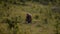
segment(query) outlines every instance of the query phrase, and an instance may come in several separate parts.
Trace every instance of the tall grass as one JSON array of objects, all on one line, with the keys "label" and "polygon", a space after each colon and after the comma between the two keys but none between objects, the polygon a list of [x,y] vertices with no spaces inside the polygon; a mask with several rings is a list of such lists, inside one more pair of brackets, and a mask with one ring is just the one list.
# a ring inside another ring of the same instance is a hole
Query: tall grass
[{"label": "tall grass", "polygon": [[[14,2],[14,0],[11,0],[11,1],[9,0],[9,2],[4,2],[3,0],[2,3],[0,3],[0,34],[57,34],[55,32],[58,31],[58,33],[60,33],[59,31],[60,31],[59,26],[58,26],[59,24],[58,23],[60,23],[59,19],[60,20],[60,15],[59,12],[54,12],[54,10],[52,10],[52,8],[50,8],[54,6],[52,3],[52,2],[49,2],[48,5],[44,5],[39,3],[36,3],[36,2],[25,2],[26,5],[25,5],[24,6],[19,3],[17,3],[18,1],[16,1]],[[26,15],[27,13],[31,13],[32,14],[32,24],[25,24],[26,22],[25,22]],[[12,29],[9,29],[9,25],[11,23],[13,24],[14,21],[14,27]],[[57,3],[55,4],[55,6],[59,6],[59,1],[56,1]],[[12,3],[9,3],[9,2],[12,2]],[[57,20],[58,22],[56,22]],[[54,25],[56,26],[54,27]],[[13,4],[12,3],[13,3]],[[18,5],[17,5],[18,4]],[[55,29],[56,29],[56,30]],[[54,30],[55,30],[55,31]]]}]

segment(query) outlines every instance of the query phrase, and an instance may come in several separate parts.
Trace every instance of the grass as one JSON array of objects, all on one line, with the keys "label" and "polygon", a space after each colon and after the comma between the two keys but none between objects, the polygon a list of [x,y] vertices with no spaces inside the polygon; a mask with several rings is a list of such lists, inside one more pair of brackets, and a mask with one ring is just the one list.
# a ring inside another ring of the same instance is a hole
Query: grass
[{"label": "grass", "polygon": [[[55,26],[54,26],[57,22],[55,21],[58,21],[60,23],[59,19],[60,21],[60,14],[58,12],[54,13],[56,12],[52,11],[51,7],[54,5],[51,4],[47,5],[43,5],[38,3],[26,2],[26,5],[25,6],[21,5],[10,4],[10,3],[9,3],[4,2],[0,3],[0,34],[55,34],[54,29],[55,31]],[[10,31],[8,27],[10,26],[9,25],[8,23],[5,23],[3,22],[7,19],[11,20],[9,21],[14,21],[14,22],[18,21],[17,24],[18,25],[14,25],[15,27],[14,29],[13,27]],[[25,20],[26,16],[27,13],[31,13],[32,15],[32,24],[25,24]],[[60,29],[58,30],[59,32],[60,34]],[[6,3],[6,5],[4,4]],[[9,6],[9,10],[8,8]],[[7,17],[7,15],[8,15],[8,16]],[[19,22],[19,23],[18,24],[18,22]],[[58,28],[59,28],[59,27],[58,26]]]}]

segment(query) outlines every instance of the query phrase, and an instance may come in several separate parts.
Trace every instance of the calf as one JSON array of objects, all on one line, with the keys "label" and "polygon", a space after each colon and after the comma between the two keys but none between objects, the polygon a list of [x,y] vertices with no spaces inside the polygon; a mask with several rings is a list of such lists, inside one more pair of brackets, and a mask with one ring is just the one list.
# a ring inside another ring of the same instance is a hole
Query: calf
[{"label": "calf", "polygon": [[30,14],[26,14],[26,21],[27,23],[31,23],[32,21],[32,16]]}]

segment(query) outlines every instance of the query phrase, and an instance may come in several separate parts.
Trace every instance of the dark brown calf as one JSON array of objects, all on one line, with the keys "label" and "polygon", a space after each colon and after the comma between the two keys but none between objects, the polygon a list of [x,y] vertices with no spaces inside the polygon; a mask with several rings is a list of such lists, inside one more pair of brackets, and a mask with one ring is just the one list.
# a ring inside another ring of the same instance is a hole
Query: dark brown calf
[{"label": "dark brown calf", "polygon": [[26,14],[26,21],[27,23],[31,23],[32,21],[32,16],[30,14]]}]

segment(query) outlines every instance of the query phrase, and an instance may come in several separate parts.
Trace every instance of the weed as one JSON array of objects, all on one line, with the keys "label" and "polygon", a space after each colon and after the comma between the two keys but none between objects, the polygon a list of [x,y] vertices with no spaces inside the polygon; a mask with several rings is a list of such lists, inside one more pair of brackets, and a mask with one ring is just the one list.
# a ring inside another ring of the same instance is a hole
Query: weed
[{"label": "weed", "polygon": [[34,18],[36,19],[39,19],[39,16],[37,15],[36,14]]}]

